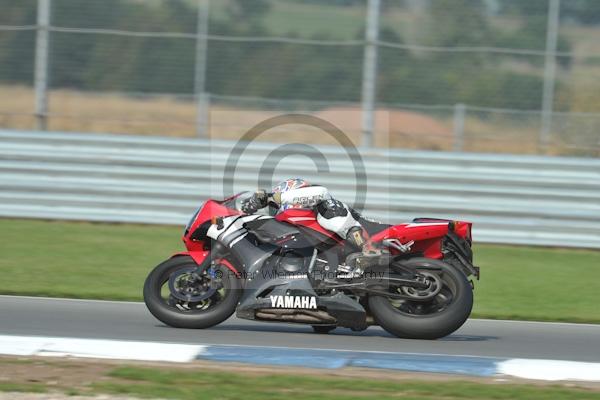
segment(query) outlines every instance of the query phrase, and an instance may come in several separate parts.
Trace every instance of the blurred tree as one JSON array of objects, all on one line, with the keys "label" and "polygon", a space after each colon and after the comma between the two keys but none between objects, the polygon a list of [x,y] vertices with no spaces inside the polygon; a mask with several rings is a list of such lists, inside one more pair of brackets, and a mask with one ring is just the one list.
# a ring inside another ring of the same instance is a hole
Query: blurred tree
[{"label": "blurred tree", "polygon": [[[518,49],[545,50],[546,44],[547,16],[533,15],[527,19],[527,24],[522,26],[515,30],[501,31],[497,32],[494,38],[494,45],[498,47]],[[572,50],[572,46],[565,36],[559,33],[557,45],[558,52],[570,53]],[[568,69],[572,61],[572,56],[562,56],[557,58],[559,65]],[[544,58],[539,56],[523,58],[529,63],[540,67],[544,62]]]},{"label": "blurred tree", "polygon": [[[572,19],[583,24],[595,24],[600,22],[600,1],[596,0],[562,0],[560,14],[561,19]],[[549,0],[498,0],[501,6],[501,10],[506,13],[512,13],[526,17],[537,16],[547,18]]]},{"label": "blurred tree", "polygon": [[[365,5],[367,0],[328,0],[328,4],[339,6],[350,6]],[[323,4],[323,0],[286,0],[284,1],[295,3],[316,4],[321,5]]]},{"label": "blurred tree", "polygon": [[[88,35],[93,41],[91,54],[87,59],[89,63],[87,68],[82,68],[84,88],[96,90],[126,90],[124,91],[191,93],[193,89],[193,76],[195,44],[194,39],[181,39],[132,37],[107,35]],[[187,1],[179,0],[165,1],[161,7],[142,7],[123,0],[110,0],[115,2],[116,15],[103,23],[105,27],[143,32],[147,31],[196,33],[196,12]],[[57,60],[56,65],[62,65],[62,60]]]},{"label": "blurred tree", "polygon": [[[35,37],[35,32],[29,31],[2,31],[0,34],[0,81],[10,82],[31,83],[33,80],[33,64]],[[7,25],[34,25],[36,22],[36,0],[25,0],[18,2],[11,0],[0,0],[0,24]]]},{"label": "blurred tree", "polygon": [[430,26],[430,40],[432,45],[439,46],[461,46],[480,45],[484,43],[489,43],[490,33],[490,29],[486,17],[484,0],[436,0],[430,3],[429,13],[431,21]]},{"label": "blurred tree", "polygon": [[594,25],[600,23],[600,1],[596,0],[568,0],[566,1],[562,1],[561,6],[561,13],[563,18],[572,18],[584,24]]},{"label": "blurred tree", "polygon": [[250,20],[262,17],[267,13],[270,7],[270,2],[267,0],[235,0],[237,1],[232,1],[227,9],[230,21]]},{"label": "blurred tree", "polygon": [[[394,103],[453,104],[457,102],[495,107],[539,109],[542,74],[536,74],[541,58],[481,53],[432,52],[379,47],[378,101]],[[212,93],[224,95],[336,101],[360,101],[363,46],[322,46],[298,44],[258,42],[239,42],[211,39],[208,47],[207,88]],[[51,36],[51,83],[53,87],[67,87],[81,90],[192,93],[195,57],[195,40],[54,32]],[[526,9],[524,4],[547,5],[547,0],[503,0],[501,11],[515,13],[530,12],[527,25],[510,30],[491,25],[484,0],[433,0],[425,3],[430,17],[428,44],[439,46],[493,46],[542,49],[545,41],[545,10]],[[123,0],[54,0],[53,23],[58,26],[148,31],[194,33],[196,29],[196,3],[185,0],[155,2]],[[271,2],[266,0],[230,0],[210,18],[210,33],[214,35],[241,36],[269,36],[264,20],[269,17]],[[0,32],[0,79],[7,82],[31,84],[35,31]],[[0,0],[0,23],[16,25],[35,23],[37,0]],[[380,39],[394,43],[403,43],[397,29],[381,29]],[[576,3],[583,8],[572,8],[581,14],[586,0],[562,1]],[[558,49],[569,51],[568,43],[561,37]],[[364,29],[356,38],[363,39]],[[326,35],[313,39],[329,39]]]},{"label": "blurred tree", "polygon": [[[101,37],[94,35],[62,33],[52,33],[50,44],[50,83],[52,87],[86,88],[88,83],[86,79],[95,57],[99,42],[110,40],[107,36]],[[120,28],[118,22],[120,18],[126,19],[129,12],[127,3],[120,0],[105,0],[101,2],[96,0],[82,2],[74,0],[52,0],[51,20],[53,25],[74,28],[84,27],[105,28]],[[108,57],[113,54],[104,54]]]}]

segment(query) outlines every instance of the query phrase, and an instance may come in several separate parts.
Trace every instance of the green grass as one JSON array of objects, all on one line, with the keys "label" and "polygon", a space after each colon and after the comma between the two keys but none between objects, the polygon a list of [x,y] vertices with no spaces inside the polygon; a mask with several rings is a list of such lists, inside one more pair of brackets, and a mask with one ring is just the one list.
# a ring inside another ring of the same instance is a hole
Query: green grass
[{"label": "green grass", "polygon": [[145,276],[154,266],[177,251],[184,249],[180,239],[182,229],[176,227],[79,223],[49,221],[0,219],[0,230],[2,237],[0,244],[0,293],[60,297],[130,300],[140,300]]},{"label": "green grass", "polygon": [[[65,393],[69,395],[116,395],[140,398],[159,398],[184,400],[207,399],[233,400],[242,399],[249,400],[312,399],[316,400],[353,399],[409,399],[413,400],[494,399],[562,400],[575,399],[600,399],[600,391],[582,388],[553,385],[528,385],[505,383],[494,383],[490,380],[479,382],[464,382],[455,377],[433,382],[407,377],[393,379],[384,377],[372,378],[353,376],[333,376],[312,372],[297,374],[285,372],[255,371],[251,372],[191,366],[184,368],[174,366],[164,367],[125,366],[107,369],[76,384],[60,381],[50,382],[48,378],[39,378],[39,383],[0,383],[0,391]],[[15,381],[24,381],[28,376],[12,376]],[[73,362],[62,361],[56,365],[60,367]],[[0,369],[6,365],[0,359]],[[81,368],[85,368],[85,364],[77,364]]]},{"label": "green grass", "polygon": [[47,389],[45,385],[38,383],[18,383],[4,382],[0,382],[0,392],[12,392],[35,393],[43,393],[47,391]]},{"label": "green grass", "polygon": [[477,245],[475,249],[475,262],[482,267],[482,280],[476,285],[474,314],[481,317],[515,319],[550,320],[580,322],[600,322],[600,311],[597,304],[600,287],[600,252],[583,250]]},{"label": "green grass", "polygon": [[[184,249],[180,239],[182,229],[178,227],[82,223],[0,219],[0,277],[0,293],[26,295],[128,300],[140,300],[145,275],[156,265],[174,253]],[[594,251],[483,245],[476,245],[475,250],[475,263],[481,267],[482,280],[476,283],[474,317],[586,322],[600,323],[600,312],[597,306],[598,294],[600,290],[600,252]]]},{"label": "green grass", "polygon": [[278,400],[286,398],[297,399],[423,399],[520,399],[539,400],[562,399],[600,399],[600,393],[581,389],[548,386],[542,387],[519,385],[503,385],[474,383],[457,381],[447,382],[424,382],[334,377],[322,377],[280,374],[251,376],[229,372],[197,371],[171,371],[134,367],[122,367],[111,372],[109,376],[125,381],[120,383],[110,382],[95,383],[94,387],[98,392],[146,397],[161,397],[186,400],[210,398],[229,399],[243,399]]}]

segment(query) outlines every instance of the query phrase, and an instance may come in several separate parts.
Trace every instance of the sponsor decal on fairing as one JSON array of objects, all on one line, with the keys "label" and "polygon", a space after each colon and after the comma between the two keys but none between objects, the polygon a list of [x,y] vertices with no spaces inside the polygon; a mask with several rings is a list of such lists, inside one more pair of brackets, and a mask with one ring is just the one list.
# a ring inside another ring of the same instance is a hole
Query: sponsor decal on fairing
[{"label": "sponsor decal on fairing", "polygon": [[315,296],[294,296],[286,295],[284,296],[278,295],[274,296],[269,296],[270,298],[272,308],[305,309],[317,309],[316,298]]}]

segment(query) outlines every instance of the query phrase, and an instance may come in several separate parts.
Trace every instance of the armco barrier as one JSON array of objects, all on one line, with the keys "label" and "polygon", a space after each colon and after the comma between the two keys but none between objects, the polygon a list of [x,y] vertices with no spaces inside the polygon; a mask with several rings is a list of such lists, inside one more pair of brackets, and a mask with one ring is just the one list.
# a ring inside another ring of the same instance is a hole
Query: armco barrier
[{"label": "armco barrier", "polygon": [[[0,216],[166,224],[184,224],[201,201],[209,197],[222,197],[224,171],[235,142],[173,138],[15,131],[0,130]],[[361,149],[360,154],[367,174],[366,215],[386,221],[404,221],[420,216],[470,220],[475,223],[474,238],[481,242],[600,248],[600,160],[596,159],[454,153],[372,149]],[[303,153],[289,156],[284,161],[268,158],[281,144],[256,142],[247,145],[235,169],[235,190],[251,190],[257,187],[260,169],[271,166],[275,169],[274,178],[301,176],[329,187],[335,196],[352,204],[355,198],[355,167],[342,147],[319,146]],[[324,172],[318,174],[315,162]]]}]

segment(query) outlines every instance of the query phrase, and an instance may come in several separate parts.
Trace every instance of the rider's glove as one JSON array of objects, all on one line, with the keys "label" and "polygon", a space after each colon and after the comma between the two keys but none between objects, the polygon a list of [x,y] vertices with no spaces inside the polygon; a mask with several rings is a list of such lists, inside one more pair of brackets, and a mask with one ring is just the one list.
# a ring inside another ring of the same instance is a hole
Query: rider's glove
[{"label": "rider's glove", "polygon": [[268,202],[268,196],[265,190],[260,190],[255,192],[252,196],[244,201],[241,208],[244,213],[249,214],[254,214],[257,210],[266,206]]}]

